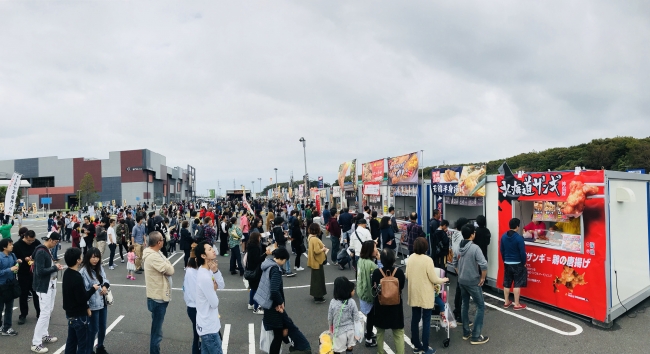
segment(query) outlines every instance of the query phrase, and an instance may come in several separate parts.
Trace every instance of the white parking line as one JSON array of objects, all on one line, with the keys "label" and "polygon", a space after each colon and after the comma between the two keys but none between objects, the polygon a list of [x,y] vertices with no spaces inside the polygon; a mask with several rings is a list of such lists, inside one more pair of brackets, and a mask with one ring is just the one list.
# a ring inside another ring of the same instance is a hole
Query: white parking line
[{"label": "white parking line", "polygon": [[[115,326],[124,318],[124,315],[120,315],[106,330],[106,334],[110,333]],[[54,354],[59,354],[63,353],[66,347],[66,345],[63,345],[62,347],[57,350]],[[97,339],[95,339],[94,345],[98,344],[97,343]]]},{"label": "white parking line", "polygon": [[[384,342],[384,351],[388,354],[395,354],[389,346]],[[359,310],[359,314],[363,319],[365,323],[367,320],[366,316],[360,311]],[[373,333],[377,333],[376,327],[373,327]],[[406,336],[405,337],[406,339]],[[365,339],[364,340],[365,342]]]},{"label": "white parking line", "polygon": [[248,325],[249,330],[249,334],[248,338],[249,344],[249,354],[255,354],[255,336],[254,331],[255,333],[255,328],[253,323],[249,323],[249,327]]},{"label": "white parking line", "polygon": [[224,354],[227,354],[228,352],[228,344],[230,332],[231,325],[230,324],[226,324],[224,329],[224,333],[222,343],[222,350]]},{"label": "white parking line", "polygon": [[175,261],[172,265],[173,266],[174,266],[180,261],[184,259],[184,254],[182,254],[180,258]]},{"label": "white parking line", "polygon": [[[567,336],[573,336],[583,333],[583,328],[579,325],[574,323],[552,315],[527,307],[526,310],[530,311],[557,321],[566,324],[575,328],[575,330],[571,332],[567,332],[539,322],[521,315],[487,303],[484,304],[487,306],[493,308],[499,311],[518,318],[546,329],[559,334]],[[492,295],[493,294],[484,293],[484,295],[498,300],[505,303],[505,299]]]}]

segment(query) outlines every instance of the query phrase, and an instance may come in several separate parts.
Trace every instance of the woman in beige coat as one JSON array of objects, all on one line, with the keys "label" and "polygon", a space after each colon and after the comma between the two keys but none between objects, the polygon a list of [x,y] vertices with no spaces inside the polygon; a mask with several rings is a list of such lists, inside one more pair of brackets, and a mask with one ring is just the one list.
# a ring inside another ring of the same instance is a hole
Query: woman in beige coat
[{"label": "woman in beige coat", "polygon": [[[415,348],[414,353],[421,354],[434,352],[429,347],[429,337],[431,316],[436,296],[436,284],[442,284],[448,282],[449,278],[439,278],[439,269],[434,267],[433,260],[425,254],[429,248],[427,240],[423,237],[419,237],[415,240],[413,248],[414,252],[408,259],[406,270],[406,277],[408,280],[408,305],[412,307],[411,336],[412,343]],[[422,342],[420,342],[419,328],[419,324],[421,317],[423,322]]]}]

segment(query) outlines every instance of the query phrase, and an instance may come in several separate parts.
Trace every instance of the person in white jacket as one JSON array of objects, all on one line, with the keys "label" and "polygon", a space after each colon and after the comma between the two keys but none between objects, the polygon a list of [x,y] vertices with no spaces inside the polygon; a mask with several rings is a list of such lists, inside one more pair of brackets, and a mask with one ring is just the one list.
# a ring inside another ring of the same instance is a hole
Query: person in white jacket
[{"label": "person in white jacket", "polygon": [[217,256],[213,246],[205,242],[201,242],[195,247],[196,262],[199,267],[197,272],[196,287],[196,295],[195,299],[197,312],[196,319],[196,329],[201,339],[201,354],[223,354],[221,338],[219,334],[221,327],[218,310],[219,300],[216,290],[225,288],[225,283],[222,274],[218,268],[218,264],[216,258]]},{"label": "person in white jacket", "polygon": [[373,240],[370,232],[367,228],[367,223],[365,219],[362,218],[357,221],[357,226],[350,236],[350,248],[354,249],[355,253],[353,261],[353,267],[356,269],[362,245],[364,241]]}]

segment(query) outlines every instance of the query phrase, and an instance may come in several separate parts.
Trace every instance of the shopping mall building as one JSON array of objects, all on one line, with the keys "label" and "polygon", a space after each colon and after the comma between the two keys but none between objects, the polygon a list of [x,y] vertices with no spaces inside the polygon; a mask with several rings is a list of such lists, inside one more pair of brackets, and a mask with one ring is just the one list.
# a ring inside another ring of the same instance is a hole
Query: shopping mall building
[{"label": "shopping mall building", "polygon": [[167,166],[166,157],[147,149],[110,152],[108,159],[84,158],[59,158],[54,156],[0,161],[0,179],[10,179],[14,172],[22,174],[22,179],[29,183],[29,188],[23,188],[23,200],[30,208],[36,202],[40,210],[44,197],[46,203],[51,200],[50,209],[61,209],[77,205],[80,192],[80,184],[86,173],[91,174],[98,197],[97,201],[105,204],[114,202],[121,206],[125,201],[127,205],[134,205],[145,202],[160,204],[171,201],[189,200],[195,197],[195,169],[189,165],[185,168]]}]

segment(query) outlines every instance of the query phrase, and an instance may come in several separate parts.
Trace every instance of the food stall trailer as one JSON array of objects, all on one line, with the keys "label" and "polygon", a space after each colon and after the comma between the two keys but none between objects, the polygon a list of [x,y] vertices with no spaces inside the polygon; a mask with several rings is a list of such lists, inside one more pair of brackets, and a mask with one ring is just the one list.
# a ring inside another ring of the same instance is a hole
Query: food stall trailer
[{"label": "food stall trailer", "polygon": [[455,228],[455,223],[460,217],[464,217],[470,220],[475,220],[478,215],[485,215],[485,201],[484,203],[486,176],[486,170],[485,166],[472,165],[468,166],[464,166],[440,168],[433,169],[431,173],[431,183],[432,203],[431,216],[434,208],[440,210],[443,219],[448,220],[451,228]]},{"label": "food stall trailer", "polygon": [[508,223],[514,216],[522,221],[520,233],[525,237],[528,277],[528,285],[520,291],[523,297],[591,319],[595,325],[610,327],[614,320],[650,296],[650,176],[623,172],[599,170],[585,170],[513,174],[505,164],[504,174],[488,176],[486,195],[486,215],[493,238],[488,250],[488,284],[503,290],[503,265],[499,253],[500,237],[509,230]]}]

